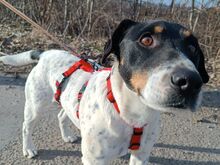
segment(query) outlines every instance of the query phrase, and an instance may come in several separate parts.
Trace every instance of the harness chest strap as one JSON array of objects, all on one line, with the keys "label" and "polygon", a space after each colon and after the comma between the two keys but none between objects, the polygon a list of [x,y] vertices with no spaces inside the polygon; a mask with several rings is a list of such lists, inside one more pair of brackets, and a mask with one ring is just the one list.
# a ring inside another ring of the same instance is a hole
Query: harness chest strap
[{"label": "harness chest strap", "polygon": [[[143,133],[143,127],[139,128],[135,127],[133,129],[133,134],[131,138],[130,143],[129,149],[132,150],[138,150],[140,148],[141,138],[141,137]],[[108,100],[112,103],[115,109],[119,114],[120,112],[120,111],[116,101],[113,94],[111,85],[110,76],[110,74],[107,78],[107,96]]]},{"label": "harness chest strap", "polygon": [[77,118],[79,118],[79,112],[80,102],[83,94],[88,84],[89,80],[85,82],[81,88],[78,94],[78,102],[76,114]]},{"label": "harness chest strap", "polygon": [[86,72],[90,72],[90,73],[94,71],[93,67],[89,64],[91,63],[86,62],[86,61],[82,59],[72,65],[68,70],[63,73],[61,79],[56,81],[56,92],[54,96],[55,100],[60,104],[60,99],[62,88],[62,86],[66,78],[67,78],[77,70],[80,69],[84,70]]}]

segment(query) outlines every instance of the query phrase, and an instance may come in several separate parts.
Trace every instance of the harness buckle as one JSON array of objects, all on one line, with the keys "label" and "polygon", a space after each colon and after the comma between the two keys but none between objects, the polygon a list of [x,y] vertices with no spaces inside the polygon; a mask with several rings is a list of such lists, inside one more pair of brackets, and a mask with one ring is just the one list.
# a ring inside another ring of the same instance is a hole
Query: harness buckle
[{"label": "harness buckle", "polygon": [[87,59],[87,60],[92,66],[95,71],[97,71],[101,69],[102,67],[103,69],[103,67],[93,60],[91,59]]}]

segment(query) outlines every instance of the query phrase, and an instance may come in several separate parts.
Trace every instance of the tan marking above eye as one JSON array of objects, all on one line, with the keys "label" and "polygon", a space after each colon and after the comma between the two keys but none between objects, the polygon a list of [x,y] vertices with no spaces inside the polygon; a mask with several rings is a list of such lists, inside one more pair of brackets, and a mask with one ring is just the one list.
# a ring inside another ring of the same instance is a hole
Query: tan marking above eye
[{"label": "tan marking above eye", "polygon": [[184,36],[184,37],[188,37],[193,34],[192,33],[190,30],[184,29],[186,30],[182,30],[184,31],[182,32]]},{"label": "tan marking above eye", "polygon": [[146,86],[147,80],[147,72],[145,72],[139,71],[141,72],[136,72],[132,73],[131,79],[130,80],[131,84],[135,91],[136,92],[140,95],[140,90],[144,88]]},{"label": "tan marking above eye", "polygon": [[155,33],[159,33],[163,32],[164,28],[163,27],[158,25],[159,26],[156,26],[154,27],[154,31]]}]

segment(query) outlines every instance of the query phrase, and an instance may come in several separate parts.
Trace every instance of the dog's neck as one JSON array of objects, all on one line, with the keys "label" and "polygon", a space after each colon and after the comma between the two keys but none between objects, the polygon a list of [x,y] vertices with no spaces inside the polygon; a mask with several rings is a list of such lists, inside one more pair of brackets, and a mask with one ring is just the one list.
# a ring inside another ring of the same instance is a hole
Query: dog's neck
[{"label": "dog's neck", "polygon": [[120,116],[125,122],[131,126],[136,127],[142,127],[147,124],[150,117],[149,114],[150,114],[149,111],[154,111],[156,110],[152,110],[142,103],[137,93],[129,89],[123,80],[118,70],[118,64],[116,61],[113,66],[111,76],[111,81],[113,94],[120,110]]}]

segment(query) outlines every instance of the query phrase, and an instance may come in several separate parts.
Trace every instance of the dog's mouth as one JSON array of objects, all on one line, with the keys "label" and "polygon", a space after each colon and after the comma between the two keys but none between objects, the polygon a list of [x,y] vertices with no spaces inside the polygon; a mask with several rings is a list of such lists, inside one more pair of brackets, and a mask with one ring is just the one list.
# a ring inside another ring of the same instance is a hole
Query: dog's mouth
[{"label": "dog's mouth", "polygon": [[162,106],[170,108],[169,107],[173,108],[172,107],[174,108],[185,109],[187,108],[187,107],[185,103],[185,99],[180,100],[182,101],[174,102],[168,102],[163,105],[162,103]]},{"label": "dog's mouth", "polygon": [[150,100],[152,101],[147,100],[142,96],[140,96],[143,103],[150,108],[155,110],[166,111],[164,112],[174,111],[189,110],[193,112],[195,111],[200,103],[200,94],[197,94],[190,97],[185,97],[181,96],[171,95],[173,97],[166,97],[166,99],[162,99],[161,101],[160,99],[154,100]]}]

